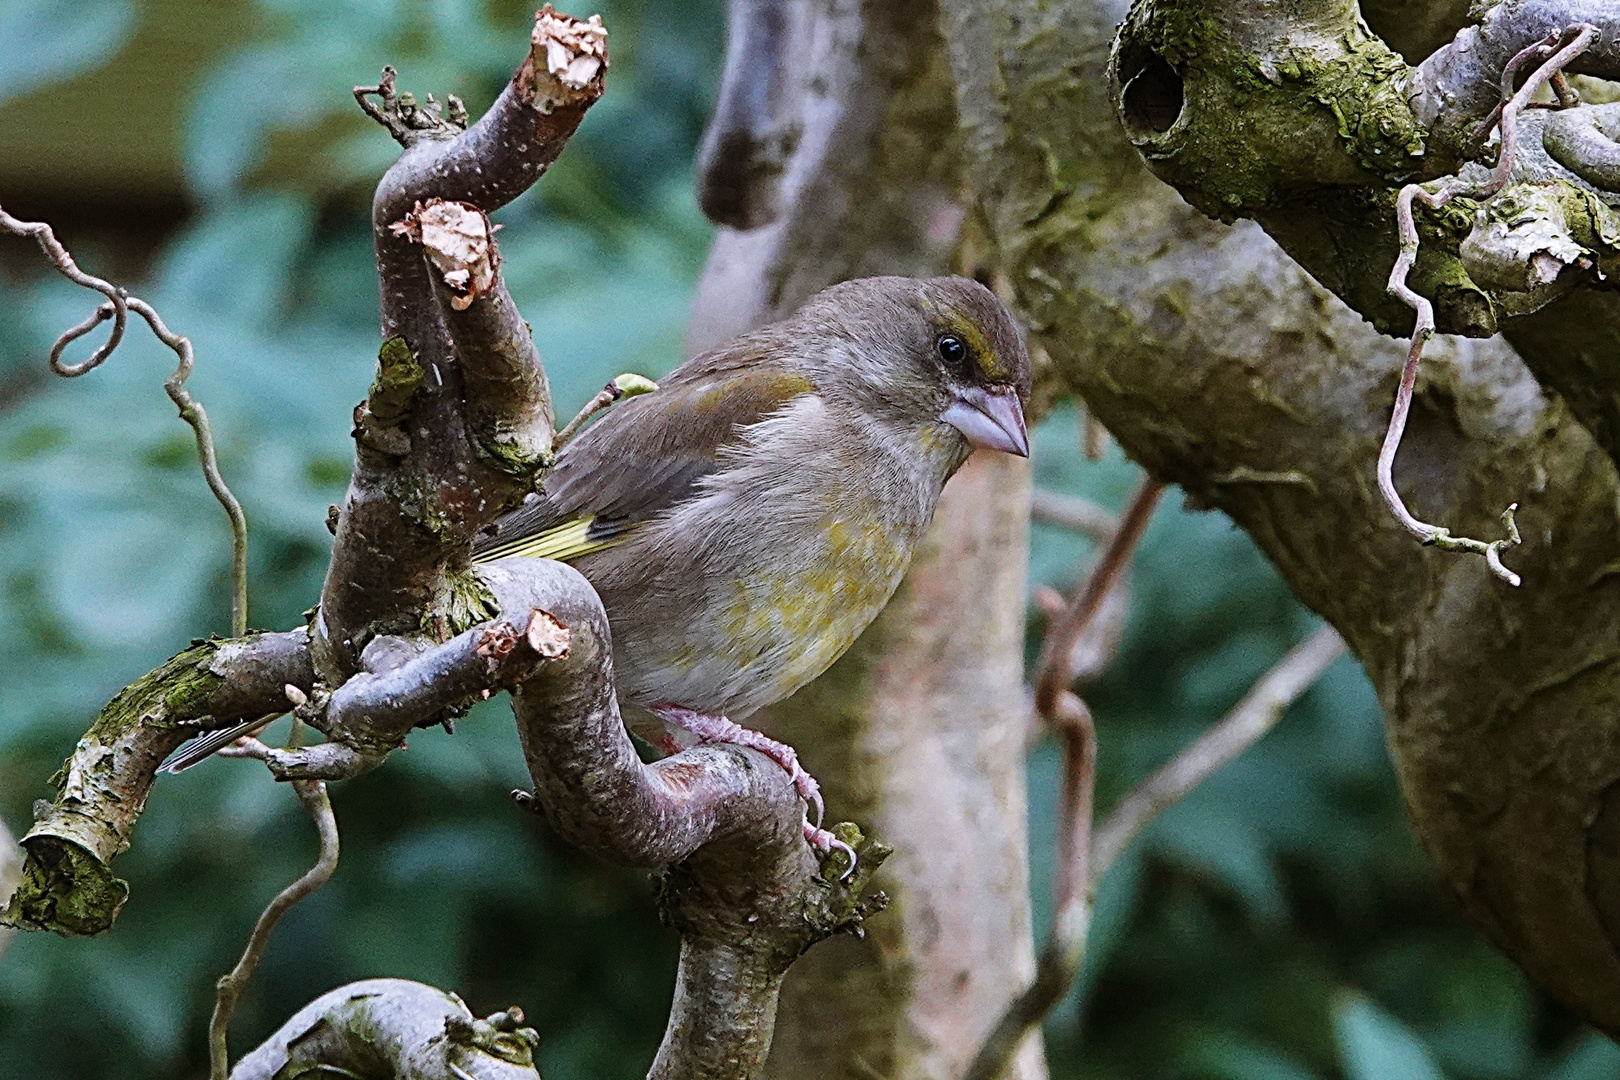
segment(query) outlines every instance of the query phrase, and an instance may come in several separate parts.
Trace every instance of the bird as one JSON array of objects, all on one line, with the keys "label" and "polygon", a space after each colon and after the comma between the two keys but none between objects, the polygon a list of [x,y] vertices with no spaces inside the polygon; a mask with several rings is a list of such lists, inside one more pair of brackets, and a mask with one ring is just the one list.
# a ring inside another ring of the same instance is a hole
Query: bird
[{"label": "bird", "polygon": [[735,742],[762,751],[785,768],[809,809],[804,834],[822,852],[844,846],[822,828],[819,790],[791,748],[739,723],[812,681],[842,655],[885,606],[907,571],[947,481],[975,449],[1029,456],[1025,416],[1032,372],[1023,336],[1006,307],[984,285],[963,277],[914,278],[887,276],[846,281],[817,292],[789,317],[746,333],[675,368],[653,391],[615,403],[565,445],[525,505],[497,519],[471,549],[474,564],[528,556],[572,563],[595,589],[607,614],[620,709],[631,732],[666,754],[703,742]]},{"label": "bird", "polygon": [[691,359],[660,381],[656,391],[615,404],[562,449],[530,504],[502,518],[473,547],[478,564],[511,557],[545,557],[573,564],[595,588],[607,613],[620,706],[630,730],[667,754],[698,742],[735,742],[763,751],[785,767],[817,818],[805,834],[823,852],[834,842],[819,826],[820,796],[792,749],[738,723],[814,680],[848,649],[895,593],[930,522],[945,483],[975,448],[1029,456],[1024,412],[1032,372],[1022,334],[1005,306],[985,286],[966,278],[875,277],[836,284],[808,299],[797,312]]}]

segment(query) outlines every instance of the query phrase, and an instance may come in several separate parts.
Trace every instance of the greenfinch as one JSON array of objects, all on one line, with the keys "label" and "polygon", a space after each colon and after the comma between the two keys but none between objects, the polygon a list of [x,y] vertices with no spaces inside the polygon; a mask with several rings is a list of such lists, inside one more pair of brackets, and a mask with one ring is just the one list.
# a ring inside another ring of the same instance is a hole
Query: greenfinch
[{"label": "greenfinch", "polygon": [[[622,401],[562,449],[538,496],[498,522],[473,550],[477,563],[523,555],[571,562],[592,583],[609,617],[619,701],[631,730],[667,753],[703,740],[739,742],[764,751],[781,763],[820,818],[819,796],[791,749],[734,723],[795,692],[830,666],[880,612],[899,584],[930,521],[944,485],[975,447],[1028,456],[1023,406],[1031,371],[1022,335],[1004,306],[983,286],[969,279],[880,277],[846,282],[817,293],[787,320],[757,329],[681,365],[648,394]],[[823,851],[833,844],[830,834],[806,822],[806,836]]]}]

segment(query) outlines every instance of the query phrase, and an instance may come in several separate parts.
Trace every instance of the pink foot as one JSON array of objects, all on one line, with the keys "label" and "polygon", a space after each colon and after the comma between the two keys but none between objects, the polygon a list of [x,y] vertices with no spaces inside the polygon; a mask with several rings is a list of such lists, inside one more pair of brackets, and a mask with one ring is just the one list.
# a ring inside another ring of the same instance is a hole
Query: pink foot
[{"label": "pink foot", "polygon": [[804,837],[816,851],[825,855],[836,849],[845,853],[848,859],[848,865],[838,880],[847,880],[854,871],[857,863],[856,853],[851,847],[829,831],[818,827],[805,820],[802,827]]},{"label": "pink foot", "polygon": [[824,854],[837,848],[849,856],[849,867],[843,878],[853,872],[856,859],[854,851],[830,832],[819,827],[824,815],[824,804],[817,781],[802,768],[792,747],[736,723],[723,716],[702,713],[674,704],[659,704],[647,707],[661,720],[692,735],[700,743],[726,742],[754,749],[779,764],[787,773],[796,790],[814,816],[814,822],[807,819],[804,824],[804,836],[816,850]]}]

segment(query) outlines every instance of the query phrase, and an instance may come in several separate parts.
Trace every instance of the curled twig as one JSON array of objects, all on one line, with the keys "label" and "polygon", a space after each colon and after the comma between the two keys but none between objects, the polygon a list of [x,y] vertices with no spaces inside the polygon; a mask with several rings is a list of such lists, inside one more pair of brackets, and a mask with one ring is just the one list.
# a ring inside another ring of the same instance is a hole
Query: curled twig
[{"label": "curled twig", "polygon": [[1092,809],[1095,783],[1096,733],[1091,711],[1070,688],[1075,679],[1075,644],[1086,633],[1129,562],[1162,495],[1164,484],[1146,477],[1127,506],[1091,574],[1049,626],[1034,676],[1036,709],[1042,720],[1065,741],[1064,789],[1059,810],[1053,925],[1038,961],[1035,981],[1013,1000],[975,1054],[963,1080],[994,1080],[1002,1075],[1025,1038],[1062,999],[1077,974],[1083,957],[1091,907]]},{"label": "curled twig", "polygon": [[[1486,180],[1475,185],[1455,175],[1425,184],[1407,184],[1396,198],[1400,253],[1390,276],[1387,290],[1414,310],[1416,319],[1391,418],[1378,456],[1377,477],[1381,494],[1401,525],[1421,542],[1448,551],[1468,552],[1483,555],[1494,574],[1515,587],[1522,579],[1501,563],[1500,551],[1521,541],[1513,520],[1516,503],[1503,514],[1509,537],[1491,542],[1452,536],[1447,529],[1420,521],[1407,508],[1393,484],[1393,464],[1409,414],[1415,383],[1425,346],[1436,330],[1432,304],[1406,282],[1418,254],[1419,238],[1412,207],[1416,200],[1436,210],[1458,197],[1489,198],[1503,189],[1512,170],[1516,147],[1517,117],[1541,88],[1590,45],[1597,32],[1591,24],[1581,24],[1559,36],[1551,36],[1522,50],[1507,63],[1502,76],[1504,102],[1496,121],[1501,133],[1499,159]],[[1518,68],[1531,57],[1551,54],[1516,92],[1513,86]],[[1573,37],[1554,51],[1554,46],[1573,33]]]},{"label": "curled twig", "polygon": [[[106,295],[111,308],[105,311],[100,308],[84,321],[64,332],[52,347],[49,360],[52,370],[63,377],[77,377],[99,366],[120,344],[126,327],[127,311],[124,292],[103,279],[87,274],[80,270],[68,251],[55,237],[49,225],[42,222],[23,222],[0,208],[0,228],[15,235],[33,238],[60,273],[74,283]],[[95,350],[89,358],[77,364],[62,364],[61,355],[66,346],[104,322],[110,315],[115,322],[108,340]]]},{"label": "curled twig", "polygon": [[[232,635],[241,637],[247,630],[247,524],[244,511],[219,472],[215,447],[206,411],[187,391],[184,386],[194,367],[194,353],[188,338],[172,333],[152,306],[104,280],[82,272],[45,222],[22,222],[0,209],[0,230],[35,239],[57,270],[71,281],[108,297],[86,320],[64,332],[51,349],[49,361],[53,371],[65,377],[77,377],[99,366],[121,343],[130,309],[145,320],[157,339],[176,353],[179,364],[163,386],[183,419],[194,431],[202,471],[209,488],[229,517],[233,540]],[[114,325],[108,339],[85,360],[76,364],[62,364],[61,355],[66,346],[110,319]]]},{"label": "curled twig", "polygon": [[1054,879],[1054,907],[1052,927],[1038,959],[1034,981],[1009,1004],[974,1056],[962,1080],[999,1080],[1022,1044],[1067,993],[1083,962],[1091,909],[1091,879],[1092,813],[1097,738],[1092,715],[1078,696],[1066,690],[1059,697],[1053,721],[1065,740],[1064,785],[1060,808],[1057,868]]},{"label": "curled twig", "polygon": [[226,1080],[228,1073],[227,1027],[236,1003],[263,954],[270,935],[280,918],[294,905],[321,887],[335,871],[339,855],[339,839],[335,817],[324,783],[320,781],[294,781],[294,790],[316,824],[320,839],[320,853],[314,866],[270,901],[258,919],[240,959],[233,969],[219,980],[215,1005],[209,1026],[210,1080]]}]

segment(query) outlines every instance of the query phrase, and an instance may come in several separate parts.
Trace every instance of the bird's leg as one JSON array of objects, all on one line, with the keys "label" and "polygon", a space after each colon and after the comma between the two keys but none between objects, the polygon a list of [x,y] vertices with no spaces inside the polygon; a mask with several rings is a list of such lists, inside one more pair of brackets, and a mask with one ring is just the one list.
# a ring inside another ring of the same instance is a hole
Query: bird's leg
[{"label": "bird's leg", "polygon": [[658,704],[647,708],[666,724],[689,734],[699,743],[728,742],[756,750],[777,763],[787,772],[796,790],[814,816],[813,822],[807,817],[804,826],[804,837],[815,849],[824,854],[836,849],[843,851],[849,858],[850,872],[855,867],[855,852],[831,833],[819,827],[824,815],[824,804],[817,781],[803,769],[793,748],[754,730],[742,726],[721,715],[705,714],[674,704]]}]

